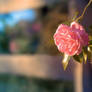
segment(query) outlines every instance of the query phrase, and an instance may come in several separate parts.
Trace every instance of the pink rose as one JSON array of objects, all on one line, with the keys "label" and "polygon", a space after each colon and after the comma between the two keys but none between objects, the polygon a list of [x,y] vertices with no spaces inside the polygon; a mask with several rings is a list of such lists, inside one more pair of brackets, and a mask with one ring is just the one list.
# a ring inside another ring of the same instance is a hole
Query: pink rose
[{"label": "pink rose", "polygon": [[85,30],[82,25],[79,24],[75,22],[72,22],[70,27],[66,25],[62,24],[60,25],[56,31],[56,33],[54,35],[54,39],[55,43],[58,48],[59,51],[63,53],[65,53],[70,56],[77,55],[79,55],[81,52],[83,47],[88,45],[88,40],[89,42],[88,35],[85,31]]}]

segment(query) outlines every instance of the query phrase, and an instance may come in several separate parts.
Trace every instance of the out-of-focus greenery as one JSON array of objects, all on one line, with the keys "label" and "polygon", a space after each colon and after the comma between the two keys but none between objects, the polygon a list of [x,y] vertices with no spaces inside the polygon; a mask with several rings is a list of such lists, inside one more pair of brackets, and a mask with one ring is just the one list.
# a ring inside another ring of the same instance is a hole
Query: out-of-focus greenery
[{"label": "out-of-focus greenery", "polygon": [[63,80],[64,81],[50,80],[46,79],[32,78],[28,77],[18,76],[10,75],[12,76],[8,75],[0,75],[0,92],[74,92],[73,85],[74,84],[70,81],[65,81]]},{"label": "out-of-focus greenery", "polygon": [[33,54],[36,53],[37,49],[37,47],[40,41],[40,37],[39,33],[32,29],[32,24],[27,22],[21,21],[23,22],[19,22],[21,23],[15,25],[14,27],[10,27],[6,25],[5,26],[5,30],[0,33],[0,53],[6,53],[4,54],[9,53],[11,53],[10,48],[10,42],[12,42],[13,41],[16,45],[18,48],[16,49],[18,50],[12,53],[29,53]]},{"label": "out-of-focus greenery", "polygon": [[1,32],[0,35],[0,53],[9,53],[9,40],[10,40],[8,36],[5,32]]},{"label": "out-of-focus greenery", "polygon": [[64,22],[68,20],[68,7],[66,6],[68,6],[66,2],[61,2],[63,3],[57,4],[54,6],[53,7],[48,13],[47,11],[47,15],[46,13],[45,17],[42,18],[43,28],[41,34],[41,43],[39,47],[38,52],[39,53],[44,54],[42,53],[53,55],[59,55],[60,54],[55,45],[54,42],[53,36],[58,26],[59,25]]},{"label": "out-of-focus greenery", "polygon": [[[45,14],[41,14],[40,9],[37,10],[39,14],[39,16],[37,20],[31,23],[30,22],[22,21],[21,21],[15,25],[11,27],[5,23],[5,20],[2,20],[4,24],[5,29],[2,33],[6,35],[0,35],[0,53],[16,53],[21,54],[19,53],[27,54],[25,53],[30,54],[28,53],[33,54],[37,53],[40,54],[46,54],[55,55],[60,54],[57,49],[54,43],[53,36],[53,35],[55,32],[59,24],[64,23],[62,22],[67,21],[68,17],[68,6],[66,1],[64,0],[61,2],[63,3],[58,4],[58,3],[55,4],[50,7],[48,5],[48,7],[44,9],[46,10],[43,13]],[[40,30],[38,26],[39,31],[34,31],[36,30],[32,29],[32,25],[35,24],[37,23],[35,22],[38,22],[42,24]],[[13,43],[18,46],[14,46],[17,47],[19,48],[15,49],[15,51],[10,51],[10,46],[9,46],[11,42],[15,42]],[[8,16],[9,18],[12,16]],[[47,9],[47,12],[45,12],[46,11]],[[11,23],[12,25],[12,20]]]}]

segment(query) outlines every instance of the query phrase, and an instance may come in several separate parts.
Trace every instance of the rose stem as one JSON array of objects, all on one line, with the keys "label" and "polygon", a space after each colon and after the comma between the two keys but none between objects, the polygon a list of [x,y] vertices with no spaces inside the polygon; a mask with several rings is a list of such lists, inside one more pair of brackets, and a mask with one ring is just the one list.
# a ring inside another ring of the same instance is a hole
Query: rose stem
[{"label": "rose stem", "polygon": [[76,19],[74,20],[77,22],[81,19],[82,19],[87,9],[92,2],[92,0],[90,0],[86,6],[85,7],[81,16],[80,16]]}]

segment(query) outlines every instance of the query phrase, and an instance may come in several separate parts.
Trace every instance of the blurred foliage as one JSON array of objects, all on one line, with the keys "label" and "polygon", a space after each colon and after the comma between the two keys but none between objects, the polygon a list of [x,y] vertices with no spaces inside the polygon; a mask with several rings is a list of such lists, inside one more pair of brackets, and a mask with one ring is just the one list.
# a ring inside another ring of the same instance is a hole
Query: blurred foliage
[{"label": "blurred foliage", "polygon": [[[62,1],[63,2],[59,4],[57,3],[55,4],[50,7],[50,6],[46,8],[46,7],[42,9],[43,13],[40,12],[40,9],[36,11],[39,12],[40,17],[37,19],[39,20],[37,20],[32,23],[24,21],[21,21],[12,27],[11,27],[5,22],[5,18],[2,19],[4,20],[2,20],[4,24],[5,29],[0,35],[0,53],[29,53],[33,54],[38,53],[55,55],[60,54],[54,44],[53,37],[53,35],[56,30],[57,26],[68,19],[68,6],[66,1],[64,0]],[[33,29],[32,28],[34,23],[35,25],[37,21],[39,21],[43,24],[42,27],[41,31],[38,32]],[[10,51],[10,46],[9,46],[12,41],[16,44],[18,48],[17,47],[17,51],[13,52]],[[9,15],[5,16],[6,18],[9,17],[11,20],[11,16],[8,16]]]},{"label": "blurred foliage", "polygon": [[73,87],[74,89],[73,84],[71,81],[66,81],[62,80],[64,81],[60,80],[62,81],[58,80],[60,81],[54,80],[46,79],[32,78],[20,76],[10,75],[0,75],[0,92],[74,92],[74,91]]},{"label": "blurred foliage", "polygon": [[0,53],[9,53],[9,38],[5,32],[3,33],[2,31],[0,34]]},{"label": "blurred foliage", "polygon": [[[23,53],[21,54],[26,53],[32,53],[30,54],[36,53],[38,44],[40,43],[40,36],[38,32],[37,32],[33,29],[32,28],[32,24],[24,21],[21,21],[21,22],[17,24],[13,27],[8,27],[10,26],[5,25],[5,31],[3,31],[0,35],[0,45],[1,49],[0,52],[3,53],[7,53],[5,52],[10,53],[10,52],[13,53]],[[15,43],[17,46],[18,47],[16,52],[11,52],[10,49],[10,45],[9,47],[10,42],[13,42],[11,41],[15,42]]]},{"label": "blurred foliage", "polygon": [[59,55],[60,54],[57,49],[54,43],[53,36],[58,26],[59,25],[65,21],[68,20],[68,6],[66,2],[62,3],[64,2],[61,3],[54,6],[53,7],[50,11],[49,10],[45,17],[44,16],[42,22],[43,26],[41,34],[41,43],[38,50],[38,53],[42,53],[43,55],[43,53],[53,55]]}]

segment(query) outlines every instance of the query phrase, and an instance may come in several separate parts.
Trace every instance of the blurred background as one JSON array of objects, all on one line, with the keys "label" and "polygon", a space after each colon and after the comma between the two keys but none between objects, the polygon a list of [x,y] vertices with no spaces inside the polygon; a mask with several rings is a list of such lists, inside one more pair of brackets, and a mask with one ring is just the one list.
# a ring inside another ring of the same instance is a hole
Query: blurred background
[{"label": "blurred background", "polygon": [[68,67],[66,71],[64,71],[61,64],[62,58],[55,45],[53,39],[53,35],[57,29],[58,25],[66,21],[70,18],[72,18],[72,17],[77,8],[76,7],[76,2],[73,0],[0,0],[0,92],[82,92],[82,67],[83,66],[78,63],[72,62],[72,59],[70,62]]}]

